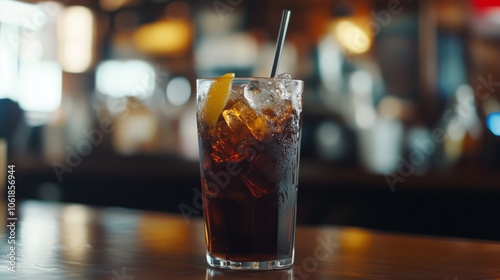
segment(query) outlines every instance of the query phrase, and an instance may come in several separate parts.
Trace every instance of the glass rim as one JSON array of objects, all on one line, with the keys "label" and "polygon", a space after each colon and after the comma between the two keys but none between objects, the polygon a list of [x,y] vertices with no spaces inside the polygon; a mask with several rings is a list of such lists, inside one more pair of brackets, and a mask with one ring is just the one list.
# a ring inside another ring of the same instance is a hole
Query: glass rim
[{"label": "glass rim", "polygon": [[[212,78],[197,78],[196,81],[197,83],[204,82],[208,82],[213,81],[217,79],[232,79],[234,83],[234,81],[252,81],[264,79],[265,80],[270,80],[274,78],[266,77],[214,77]],[[299,79],[292,79],[293,82],[304,83],[304,81]]]}]

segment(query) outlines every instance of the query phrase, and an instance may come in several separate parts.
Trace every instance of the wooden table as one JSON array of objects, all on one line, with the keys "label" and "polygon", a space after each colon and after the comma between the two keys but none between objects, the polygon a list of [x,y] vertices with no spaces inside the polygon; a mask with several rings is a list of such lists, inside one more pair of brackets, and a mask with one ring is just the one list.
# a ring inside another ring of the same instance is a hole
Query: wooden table
[{"label": "wooden table", "polygon": [[206,264],[203,225],[200,219],[192,219],[187,222],[180,216],[162,213],[138,211],[118,208],[98,208],[72,204],[62,204],[28,201],[16,203],[18,219],[15,230],[15,272],[8,272],[7,254],[11,253],[8,242],[11,231],[5,224],[9,222],[5,202],[0,203],[1,228],[0,233],[0,279],[35,279],[40,280],[79,279],[134,280],[159,279],[327,279],[457,279],[500,279],[500,243],[472,240],[464,240],[395,234],[348,227],[298,227],[296,245],[296,258],[294,268],[287,270],[259,272],[239,272],[210,269]]}]

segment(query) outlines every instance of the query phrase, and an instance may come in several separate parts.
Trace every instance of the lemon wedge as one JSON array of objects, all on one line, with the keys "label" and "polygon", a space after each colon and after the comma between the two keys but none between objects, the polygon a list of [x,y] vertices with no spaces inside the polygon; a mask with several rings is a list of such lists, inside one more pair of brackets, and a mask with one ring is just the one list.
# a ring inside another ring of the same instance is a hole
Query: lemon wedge
[{"label": "lemon wedge", "polygon": [[235,73],[227,73],[220,77],[215,79],[208,91],[204,106],[202,110],[202,114],[211,131],[216,127],[217,121],[226,104],[228,99],[233,78],[235,77]]}]

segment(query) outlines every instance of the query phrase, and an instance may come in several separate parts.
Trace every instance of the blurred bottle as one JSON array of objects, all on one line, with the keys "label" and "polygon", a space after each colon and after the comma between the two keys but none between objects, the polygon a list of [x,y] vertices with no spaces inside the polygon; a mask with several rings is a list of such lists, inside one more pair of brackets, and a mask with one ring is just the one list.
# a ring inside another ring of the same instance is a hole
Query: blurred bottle
[{"label": "blurred bottle", "polygon": [[459,163],[477,162],[478,156],[482,142],[483,134],[483,127],[480,120],[475,103],[475,99],[473,89],[468,85],[461,85],[456,90],[447,103],[443,112],[439,125],[435,130],[442,130],[444,134],[438,164],[443,168],[449,168]]},{"label": "blurred bottle", "polygon": [[358,140],[359,146],[360,159],[363,167],[368,171],[379,174],[386,174],[393,173],[397,168],[402,153],[404,129],[402,124],[397,118],[382,118],[378,117],[373,119],[373,124],[369,127],[359,129],[358,133],[359,141]]}]

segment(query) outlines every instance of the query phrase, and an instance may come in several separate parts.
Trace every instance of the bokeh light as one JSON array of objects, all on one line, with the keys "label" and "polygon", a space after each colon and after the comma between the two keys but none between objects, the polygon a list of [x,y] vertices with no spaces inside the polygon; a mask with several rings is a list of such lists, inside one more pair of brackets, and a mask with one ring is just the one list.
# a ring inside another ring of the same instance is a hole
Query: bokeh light
[{"label": "bokeh light", "polygon": [[94,17],[92,11],[88,8],[81,6],[74,6],[66,8],[61,15],[60,20],[58,33],[59,43],[59,60],[62,67],[65,71],[75,73],[80,73],[88,70],[92,62],[93,56],[94,30]]},{"label": "bokeh light", "polygon": [[96,73],[96,84],[97,90],[101,93],[109,96],[118,98],[126,96],[133,96],[142,99],[146,99],[153,93],[155,86],[156,73],[152,65],[144,61],[138,60],[119,61],[117,60],[110,60],[102,62],[98,65]]},{"label": "bokeh light", "polygon": [[500,112],[496,112],[489,114],[486,121],[488,129],[495,135],[498,136],[500,136]]},{"label": "bokeh light", "polygon": [[368,51],[371,45],[371,39],[362,28],[357,25],[351,21],[347,20],[342,20],[337,23],[337,25],[335,29],[335,33],[338,39],[342,46],[352,53],[359,54],[364,53]]},{"label": "bokeh light", "polygon": [[171,79],[168,84],[166,90],[166,94],[168,101],[172,104],[176,106],[180,106],[185,104],[189,99],[191,95],[191,85],[188,79],[184,77],[176,77]]}]

